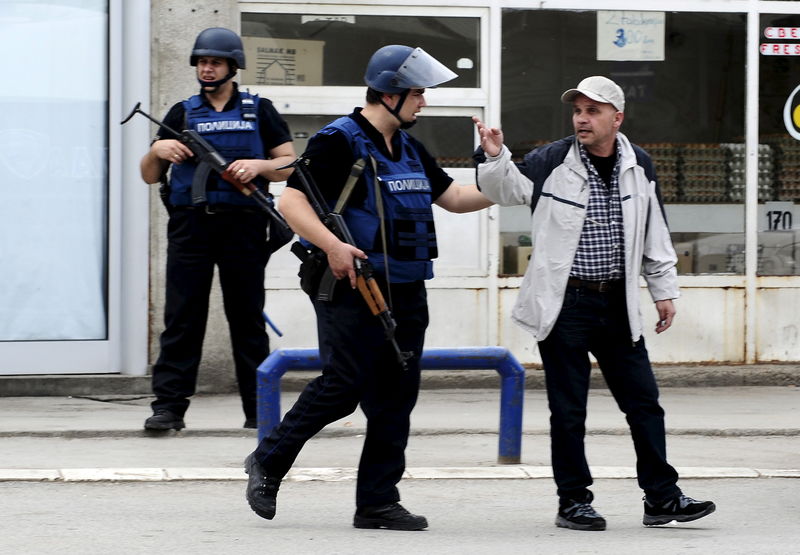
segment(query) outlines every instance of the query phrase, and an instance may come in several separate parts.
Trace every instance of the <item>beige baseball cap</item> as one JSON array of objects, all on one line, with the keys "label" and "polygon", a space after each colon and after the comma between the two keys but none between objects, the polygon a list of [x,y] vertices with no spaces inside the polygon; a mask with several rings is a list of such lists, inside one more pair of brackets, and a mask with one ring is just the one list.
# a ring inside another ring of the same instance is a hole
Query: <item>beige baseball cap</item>
[{"label": "beige baseball cap", "polygon": [[625,102],[624,94],[622,90],[614,81],[603,76],[591,76],[582,80],[576,88],[570,89],[564,92],[561,97],[561,101],[566,104],[571,103],[577,95],[582,94],[595,101],[613,105],[618,112],[624,112]]}]

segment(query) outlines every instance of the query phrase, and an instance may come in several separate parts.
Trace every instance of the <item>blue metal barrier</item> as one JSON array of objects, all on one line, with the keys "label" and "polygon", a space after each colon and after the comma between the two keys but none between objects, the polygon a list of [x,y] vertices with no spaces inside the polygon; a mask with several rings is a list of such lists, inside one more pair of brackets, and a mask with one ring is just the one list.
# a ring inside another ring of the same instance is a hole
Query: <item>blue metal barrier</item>
[{"label": "blue metal barrier", "polygon": [[[518,464],[521,460],[522,414],[525,380],[525,370],[508,349],[500,347],[426,348],[420,360],[421,369],[495,369],[501,377],[499,444],[498,462],[502,464]],[[258,435],[259,441],[268,435],[272,429],[280,423],[281,416],[280,401],[280,379],[288,369],[317,370],[322,369],[318,349],[279,349],[272,352],[258,368]]]}]

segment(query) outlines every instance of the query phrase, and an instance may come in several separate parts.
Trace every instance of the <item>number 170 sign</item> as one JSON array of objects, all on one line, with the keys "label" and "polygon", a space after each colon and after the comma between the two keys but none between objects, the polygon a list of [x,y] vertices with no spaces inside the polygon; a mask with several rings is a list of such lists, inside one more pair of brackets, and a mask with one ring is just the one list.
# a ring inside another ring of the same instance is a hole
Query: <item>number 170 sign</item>
[{"label": "number 170 sign", "polygon": [[762,231],[787,231],[793,229],[793,215],[794,205],[792,202],[780,201],[769,202],[769,201],[764,203],[762,210],[763,218],[764,216],[763,225],[759,226]]}]

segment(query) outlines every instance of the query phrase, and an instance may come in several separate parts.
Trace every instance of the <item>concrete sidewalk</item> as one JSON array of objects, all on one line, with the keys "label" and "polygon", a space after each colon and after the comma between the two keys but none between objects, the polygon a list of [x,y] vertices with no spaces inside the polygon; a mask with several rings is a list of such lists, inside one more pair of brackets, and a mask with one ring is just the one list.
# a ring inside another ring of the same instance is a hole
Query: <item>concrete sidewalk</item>
[{"label": "concrete sidewalk", "polygon": [[[84,397],[5,397],[0,402],[0,481],[27,480],[100,481],[245,480],[240,461],[256,446],[257,431],[241,429],[243,419],[238,397],[233,395],[195,396],[186,416],[187,429],[158,436],[147,435],[141,427],[149,412],[150,396]],[[753,387],[662,388],[662,404],[666,410],[670,459],[684,478],[732,477],[745,478],[772,476],[800,478],[800,388],[792,386]],[[412,432],[408,452],[408,479],[455,478],[542,478],[550,476],[547,402],[544,390],[526,390],[523,410],[522,465],[497,465],[500,398],[498,389],[423,389],[412,417]],[[365,428],[363,413],[357,412],[328,426],[304,448],[288,480],[353,480]],[[596,478],[629,478],[635,476],[635,462],[627,424],[607,390],[593,389],[590,395],[587,449]],[[282,393],[281,410],[288,410],[298,393]]]},{"label": "concrete sidewalk", "polygon": [[[669,433],[679,435],[738,436],[749,435],[800,435],[800,386],[743,386],[738,387],[721,387],[661,388],[661,402],[666,411]],[[142,422],[150,413],[150,396],[90,396],[38,397],[5,397],[0,400],[0,437],[80,437],[143,436]],[[422,389],[413,416],[413,434],[422,435],[454,433],[491,433],[499,431],[500,393],[495,389]],[[243,418],[239,398],[234,395],[196,395],[185,417],[187,428],[176,434],[184,436],[216,436],[250,434],[255,438],[255,430],[242,430]],[[627,434],[627,425],[609,392],[603,389],[591,389],[587,427],[592,433]],[[549,416],[545,391],[527,389],[524,394],[523,434],[547,434]],[[364,433],[366,422],[361,411],[325,427],[321,435],[352,435]],[[297,392],[282,392],[281,409],[284,413],[298,396]]]}]

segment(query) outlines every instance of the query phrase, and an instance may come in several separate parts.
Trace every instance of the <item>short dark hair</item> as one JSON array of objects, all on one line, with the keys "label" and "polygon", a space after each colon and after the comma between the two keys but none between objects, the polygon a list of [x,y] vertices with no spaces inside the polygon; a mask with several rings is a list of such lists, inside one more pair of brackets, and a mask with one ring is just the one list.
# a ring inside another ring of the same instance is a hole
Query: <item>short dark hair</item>
[{"label": "short dark hair", "polygon": [[366,93],[366,104],[380,104],[381,102],[383,93],[375,89],[368,87]]}]

